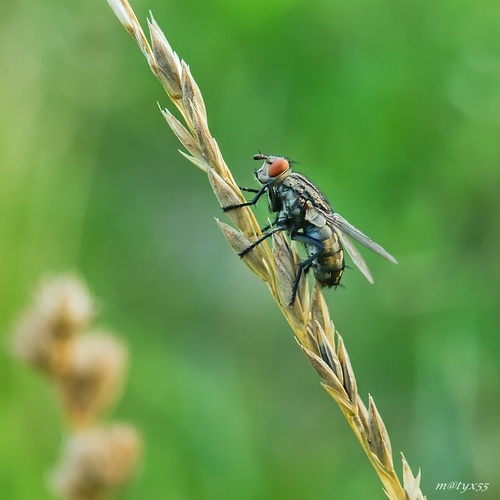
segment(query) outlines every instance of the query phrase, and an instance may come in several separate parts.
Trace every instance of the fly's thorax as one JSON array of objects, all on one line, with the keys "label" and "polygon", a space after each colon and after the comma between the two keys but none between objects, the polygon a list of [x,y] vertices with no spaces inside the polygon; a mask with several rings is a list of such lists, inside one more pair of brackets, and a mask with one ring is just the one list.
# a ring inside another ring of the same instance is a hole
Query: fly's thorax
[{"label": "fly's thorax", "polygon": [[277,196],[281,201],[281,211],[280,218],[291,220],[295,221],[295,226],[301,226],[304,222],[304,199],[300,196],[284,182],[272,187]]},{"label": "fly's thorax", "polygon": [[333,212],[333,209],[325,197],[320,191],[315,184],[310,181],[307,177],[297,172],[291,172],[289,176],[282,183],[287,186],[306,201],[314,208],[326,213]]}]

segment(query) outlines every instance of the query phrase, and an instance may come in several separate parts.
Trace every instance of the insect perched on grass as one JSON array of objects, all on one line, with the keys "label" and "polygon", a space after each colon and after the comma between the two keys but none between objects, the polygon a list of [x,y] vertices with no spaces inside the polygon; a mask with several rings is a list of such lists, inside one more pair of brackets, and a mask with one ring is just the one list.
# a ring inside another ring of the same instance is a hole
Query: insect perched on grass
[{"label": "insect perched on grass", "polygon": [[262,229],[262,236],[238,254],[241,258],[273,234],[282,231],[287,231],[291,239],[300,242],[305,246],[307,258],[300,262],[288,306],[293,305],[302,273],[306,273],[312,266],[316,280],[320,286],[331,287],[339,285],[345,267],[343,250],[347,251],[354,263],[371,284],[373,278],[363,258],[348,238],[349,235],[365,246],[393,263],[397,263],[396,259],[383,248],[353,226],[335,211],[317,187],[303,175],[291,170],[289,161],[286,157],[256,154],[253,160],[264,160],[262,167],[255,172],[257,180],[263,185],[260,189],[242,188],[243,190],[256,193],[252,200],[245,203],[223,207],[223,212],[256,204],[263,194],[267,194],[271,212],[277,213],[275,221],[269,226]]}]

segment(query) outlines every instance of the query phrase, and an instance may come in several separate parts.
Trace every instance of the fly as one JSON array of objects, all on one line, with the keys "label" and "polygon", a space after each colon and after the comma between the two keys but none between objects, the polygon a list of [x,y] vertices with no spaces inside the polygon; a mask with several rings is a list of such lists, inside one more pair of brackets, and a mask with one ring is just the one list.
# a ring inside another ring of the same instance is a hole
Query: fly
[{"label": "fly", "polygon": [[273,234],[282,231],[287,231],[291,239],[303,243],[308,257],[300,262],[288,306],[293,306],[302,273],[306,273],[312,266],[317,283],[324,288],[338,286],[345,267],[344,250],[348,253],[354,263],[369,282],[373,284],[373,278],[362,256],[348,238],[350,236],[371,250],[395,264],[397,260],[383,248],[353,226],[339,214],[335,212],[324,196],[314,184],[301,174],[290,169],[290,161],[286,157],[256,154],[253,160],[264,160],[262,167],[255,172],[256,179],[263,185],[260,189],[243,188],[244,190],[255,193],[254,199],[245,203],[222,207],[224,211],[255,205],[262,196],[267,193],[270,211],[277,214],[273,224],[263,229],[263,235],[238,254],[241,258]]}]

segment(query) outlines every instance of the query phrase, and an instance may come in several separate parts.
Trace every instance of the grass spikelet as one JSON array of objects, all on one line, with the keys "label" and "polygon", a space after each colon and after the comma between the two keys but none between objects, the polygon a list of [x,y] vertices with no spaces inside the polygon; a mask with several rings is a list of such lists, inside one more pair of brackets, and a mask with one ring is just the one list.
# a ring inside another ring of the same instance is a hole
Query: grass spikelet
[{"label": "grass spikelet", "polygon": [[[291,248],[285,236],[281,233],[277,233],[272,236],[273,248],[272,250],[273,254],[274,264],[276,271],[276,280],[279,302],[281,307],[287,307],[293,288],[296,270],[294,258]],[[302,306],[300,299],[295,302],[294,307],[302,310]],[[304,297],[300,293],[299,297]]]},{"label": "grass spikelet", "polygon": [[403,469],[403,476],[405,491],[408,495],[408,498],[412,500],[424,500],[425,498],[422,494],[420,490],[420,477],[421,475],[420,468],[416,477],[414,477],[410,468],[403,454],[402,453]]},{"label": "grass spikelet", "polygon": [[[238,204],[243,202],[241,192],[230,184],[213,169],[207,171],[209,181],[218,200],[222,206]],[[247,238],[252,238],[257,236],[252,220],[248,215],[252,213],[249,207],[244,207],[240,210],[232,210],[226,213],[232,221]],[[258,253],[262,259],[267,258],[259,250],[258,246],[253,253]]]},{"label": "grass spikelet", "polygon": [[78,428],[85,427],[97,420],[99,416],[113,404],[120,394],[124,383],[127,358],[127,351],[124,345],[111,334],[103,332],[91,332],[76,338],[69,347],[68,352],[67,368],[60,378],[59,384],[64,406],[71,422],[75,423]]},{"label": "grass spikelet", "polygon": [[[359,396],[355,377],[343,339],[337,334],[337,347],[335,343],[336,332],[320,289],[316,283],[310,291],[306,278],[301,280],[293,307],[287,305],[299,258],[294,245],[290,245],[283,234],[275,234],[272,239],[273,249],[264,241],[243,257],[244,261],[255,274],[267,284],[269,290],[290,326],[303,352],[320,377],[326,390],[339,406],[379,477],[384,490],[391,499],[417,499],[424,498],[419,488],[419,474],[415,480],[404,460],[404,485],[401,484],[394,469],[388,433],[371,397],[368,410]],[[149,24],[154,50],[150,49],[140,26],[127,0],[107,0],[119,19],[138,44],[146,58],[151,69],[158,78],[185,121],[185,127],[167,111],[163,111],[166,120],[187,151],[181,153],[197,166],[207,173],[211,186],[222,205],[242,202],[244,197],[234,180],[209,129],[205,105],[199,88],[191,74],[189,67],[184,61],[180,62],[153,19]],[[252,211],[245,207],[228,213],[237,230],[217,220],[224,235],[237,254],[263,234]]]},{"label": "grass spikelet", "polygon": [[[240,252],[249,246],[250,242],[243,233],[236,230],[232,227],[216,219],[216,221],[228,242],[235,252]],[[253,272],[261,279],[266,282],[268,282],[270,278],[269,269],[264,258],[256,252],[250,252],[242,258],[242,259]]]},{"label": "grass spikelet", "polygon": [[51,482],[53,490],[64,499],[73,500],[102,500],[109,497],[110,491],[114,491],[128,481],[135,473],[141,453],[142,441],[136,429],[132,426],[120,423],[115,423],[110,425],[98,427],[78,432],[71,436],[66,442],[58,464],[51,475]]},{"label": "grass spikelet", "polygon": [[14,353],[27,364],[51,376],[56,376],[64,370],[67,346],[87,325],[94,314],[94,304],[85,284],[74,275],[66,275],[51,278],[47,277],[40,283],[32,304],[20,318],[15,328],[12,343]]}]

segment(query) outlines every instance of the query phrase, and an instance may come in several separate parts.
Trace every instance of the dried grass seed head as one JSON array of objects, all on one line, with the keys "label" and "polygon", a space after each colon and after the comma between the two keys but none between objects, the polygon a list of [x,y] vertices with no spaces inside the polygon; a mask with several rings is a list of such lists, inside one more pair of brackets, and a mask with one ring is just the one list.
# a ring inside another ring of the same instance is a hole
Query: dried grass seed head
[{"label": "dried grass seed head", "polygon": [[75,434],[66,443],[58,465],[52,473],[51,480],[53,490],[62,497],[69,500],[94,500],[106,498],[115,490],[132,479],[138,469],[142,447],[142,440],[138,432],[133,426],[125,424],[114,424],[110,426],[97,428]]},{"label": "dried grass seed head", "polygon": [[88,425],[98,418],[102,412],[110,408],[121,393],[125,380],[128,355],[125,345],[113,336],[103,332],[96,332],[83,335],[74,340],[68,350],[68,356],[67,369],[59,379],[62,398],[72,425],[78,428]]},{"label": "dried grass seed head", "polygon": [[61,338],[70,337],[82,331],[87,325],[94,314],[94,304],[86,285],[81,279],[71,275],[63,275],[44,280],[36,297],[35,306],[35,310],[41,318],[44,318],[52,327],[55,335]]},{"label": "dried grass seed head", "polygon": [[64,358],[68,342],[78,335],[87,325],[94,314],[95,306],[86,286],[82,280],[72,275],[63,275],[58,277],[46,278],[42,281],[36,294],[33,303],[20,318],[15,328],[12,341],[14,353],[25,362],[35,368],[50,373],[58,373],[64,366],[65,362]]}]

